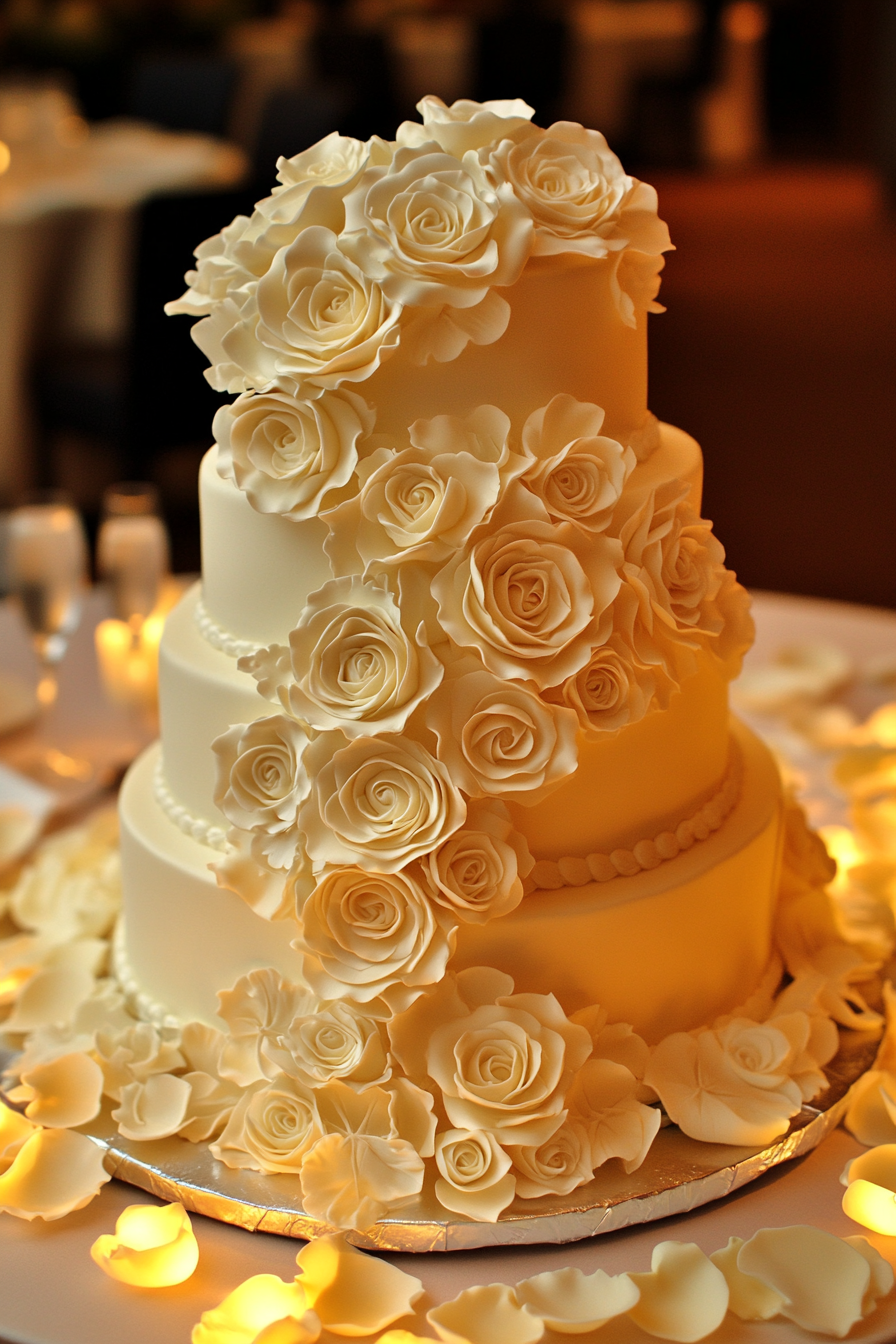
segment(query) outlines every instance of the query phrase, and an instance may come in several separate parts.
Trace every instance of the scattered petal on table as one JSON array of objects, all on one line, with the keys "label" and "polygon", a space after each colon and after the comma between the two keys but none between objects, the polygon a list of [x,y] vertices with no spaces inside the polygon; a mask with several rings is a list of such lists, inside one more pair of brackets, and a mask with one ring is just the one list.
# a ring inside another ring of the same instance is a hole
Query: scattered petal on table
[{"label": "scattered petal on table", "polygon": [[144,1287],[165,1287],[183,1282],[192,1275],[198,1263],[199,1249],[187,1212],[179,1202],[162,1206],[139,1204],[126,1207],[117,1220],[114,1235],[102,1235],[91,1246],[91,1256],[101,1269],[112,1278],[132,1285]]},{"label": "scattered petal on table", "polygon": [[845,1214],[854,1221],[870,1230],[889,1236],[896,1236],[896,1196],[893,1191],[873,1182],[859,1178],[850,1182],[842,1198],[842,1207]]},{"label": "scattered petal on table", "polygon": [[10,1166],[0,1177],[0,1209],[29,1221],[37,1218],[53,1221],[87,1205],[111,1177],[103,1168],[104,1149],[85,1136],[69,1130],[39,1129],[21,1147]]},{"label": "scattered petal on table", "polygon": [[848,1162],[841,1176],[841,1183],[847,1185],[859,1179],[873,1183],[896,1193],[896,1143],[888,1143],[873,1147]]},{"label": "scattered petal on table", "polygon": [[737,1257],[744,1242],[743,1238],[732,1236],[726,1247],[711,1254],[710,1259],[724,1274],[729,1290],[729,1310],[745,1321],[770,1319],[779,1313],[785,1300],[781,1294],[760,1279],[744,1273],[738,1266]]},{"label": "scattered petal on table", "polygon": [[578,1334],[598,1328],[608,1320],[631,1310],[639,1300],[639,1290],[627,1274],[610,1276],[600,1269],[587,1276],[580,1269],[568,1267],[555,1271],[542,1273],[520,1282],[516,1289],[517,1297],[526,1311],[542,1320],[547,1327],[564,1334]]},{"label": "scattered petal on table", "polygon": [[350,1245],[342,1234],[331,1234],[307,1243],[297,1255],[297,1264],[302,1272],[300,1281],[308,1300],[327,1330],[335,1334],[350,1336],[366,1336],[384,1328],[412,1311],[413,1305],[425,1291],[420,1280],[402,1271],[388,1262],[362,1252]]},{"label": "scattered petal on table", "polygon": [[120,1106],[112,1112],[112,1118],[117,1121],[120,1134],[126,1138],[139,1141],[161,1139],[175,1134],[184,1122],[191,1093],[190,1083],[172,1074],[155,1074],[148,1077],[145,1082],[136,1082],[125,1085],[121,1090]]},{"label": "scattered petal on table", "polygon": [[863,1317],[870,1315],[876,1308],[878,1301],[889,1295],[896,1280],[892,1266],[863,1236],[849,1236],[842,1239],[861,1254],[868,1261],[871,1271],[870,1283],[862,1304]]},{"label": "scattered petal on table", "polygon": [[871,1268],[867,1259],[844,1240],[815,1227],[797,1226],[761,1229],[740,1249],[737,1266],[743,1272],[760,1278],[784,1297],[781,1314],[807,1330],[843,1338],[857,1321],[862,1319],[865,1299],[871,1283]]},{"label": "scattered petal on table", "polygon": [[26,1141],[39,1129],[37,1125],[16,1111],[0,1102],[0,1174],[6,1171]]},{"label": "scattered petal on table", "polygon": [[865,1073],[851,1089],[849,1104],[844,1120],[845,1127],[862,1143],[868,1145],[893,1145],[896,1140],[896,1124],[886,1103],[886,1098],[896,1107],[896,1079],[889,1073],[876,1068]]},{"label": "scattered petal on table", "polygon": [[192,1329],[191,1344],[315,1344],[320,1335],[320,1322],[315,1312],[308,1309],[305,1293],[298,1282],[285,1282],[274,1275],[262,1274],[247,1279],[235,1289],[215,1308],[203,1313],[199,1323]]},{"label": "scattered petal on table", "polygon": [[430,1310],[426,1318],[444,1344],[535,1344],[544,1334],[544,1324],[522,1308],[513,1288],[499,1283],[469,1288],[450,1301]]},{"label": "scattered petal on table", "polygon": [[650,1271],[630,1275],[642,1294],[640,1300],[628,1314],[648,1334],[686,1344],[702,1339],[719,1327],[728,1309],[729,1292],[725,1276],[695,1244],[667,1241],[654,1246]]},{"label": "scattered petal on table", "polygon": [[36,1123],[47,1127],[68,1128],[85,1124],[96,1117],[100,1110],[103,1087],[103,1072],[94,1059],[82,1052],[73,1052],[41,1065],[22,1075],[20,1084],[8,1094],[15,1103],[27,1103],[24,1114]]}]

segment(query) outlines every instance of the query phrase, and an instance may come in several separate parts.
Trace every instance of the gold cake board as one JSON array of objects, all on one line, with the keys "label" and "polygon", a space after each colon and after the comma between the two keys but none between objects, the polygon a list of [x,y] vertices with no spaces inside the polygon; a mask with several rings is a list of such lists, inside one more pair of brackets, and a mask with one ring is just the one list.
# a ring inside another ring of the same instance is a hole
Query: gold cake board
[{"label": "gold cake board", "polygon": [[[515,1201],[495,1223],[477,1222],[446,1213],[429,1188],[401,1209],[400,1216],[381,1220],[363,1233],[349,1233],[349,1240],[363,1248],[397,1252],[428,1252],[569,1242],[680,1214],[724,1197],[778,1165],[810,1152],[835,1128],[844,1115],[852,1085],[874,1062],[880,1041],[863,1032],[842,1032],[839,1053],[825,1070],[830,1086],[814,1106],[804,1106],[786,1135],[765,1148],[731,1147],[692,1141],[673,1125],[660,1130],[641,1169],[627,1176],[615,1162],[599,1170],[592,1181],[568,1195]],[[309,1239],[334,1229],[303,1212],[299,1177],[229,1169],[213,1157],[206,1144],[194,1144],[178,1138],[139,1144],[120,1137],[106,1107],[98,1119],[80,1130],[106,1145],[105,1167],[113,1176],[169,1201],[179,1201],[191,1211],[251,1230]]]}]

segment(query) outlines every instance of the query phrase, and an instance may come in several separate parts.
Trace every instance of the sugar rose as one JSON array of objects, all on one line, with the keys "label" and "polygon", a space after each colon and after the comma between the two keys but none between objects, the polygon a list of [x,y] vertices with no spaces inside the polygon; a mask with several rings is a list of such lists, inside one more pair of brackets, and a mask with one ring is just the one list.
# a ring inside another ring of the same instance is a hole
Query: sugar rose
[{"label": "sugar rose", "polygon": [[463,923],[482,923],[510,912],[523,898],[523,880],[535,865],[525,838],[513,828],[506,810],[500,802],[475,801],[469,805],[466,825],[431,853],[426,860],[426,869],[434,900],[445,906]]},{"label": "sugar rose", "polygon": [[567,524],[557,526],[533,519],[477,532],[463,552],[446,564],[433,581],[433,592],[438,602],[440,623],[456,644],[476,650],[488,669],[497,676],[534,682],[539,689],[558,684],[584,666],[597,639],[600,619],[615,598],[620,582],[615,566],[620,557],[618,543],[604,536],[594,538]]},{"label": "sugar rose", "polygon": [[398,145],[418,146],[433,142],[460,159],[468,150],[476,150],[502,140],[535,134],[535,129],[530,123],[535,110],[520,99],[491,100],[481,103],[466,99],[457,100],[448,107],[440,98],[428,95],[416,104],[424,125],[405,121],[397,130]]},{"label": "sugar rose", "polygon": [[434,454],[414,446],[396,453],[382,447],[364,465],[364,478],[359,494],[324,516],[330,532],[325,548],[336,573],[350,573],[408,563],[441,562],[462,546],[476,526],[489,516],[500,494],[500,473],[496,464],[479,460],[467,451],[452,451]]},{"label": "sugar rose", "polygon": [[246,1091],[236,1105],[220,1138],[209,1146],[213,1155],[231,1168],[255,1170],[270,1173],[298,1174],[306,1154],[323,1132],[314,1091],[296,1079],[279,1074],[270,1083],[258,1084]]},{"label": "sugar rose", "polygon": [[311,793],[300,814],[300,826],[307,839],[307,849],[317,870],[324,865],[356,864],[370,872],[393,873],[430,851],[458,829],[465,817],[465,803],[447,768],[415,740],[390,734],[346,742],[341,734],[325,734],[311,745],[307,761],[312,784]]},{"label": "sugar rose", "polygon": [[567,1194],[592,1179],[593,1167],[590,1138],[586,1125],[579,1119],[570,1119],[563,1124],[542,1145],[514,1147],[511,1152],[516,1175],[517,1193],[524,1198],[534,1198],[547,1194]]},{"label": "sugar rose", "polygon": [[436,1196],[443,1207],[479,1221],[495,1222],[500,1214],[514,1199],[516,1181],[510,1171],[511,1159],[501,1148],[491,1133],[454,1129],[437,1134],[435,1158],[439,1176],[435,1186]]},{"label": "sugar rose", "polygon": [[252,670],[268,695],[277,695],[290,714],[320,731],[338,728],[348,737],[401,731],[411,713],[436,689],[444,671],[429,647],[420,609],[399,583],[399,598],[377,584],[350,577],[332,581],[308,598],[297,625],[289,637],[289,658],[281,660],[278,646],[253,660]]},{"label": "sugar rose", "polygon": [[590,531],[603,531],[608,524],[627,478],[636,464],[634,453],[617,442],[598,433],[604,418],[604,411],[595,405],[579,402],[566,394],[559,394],[546,406],[530,415],[523,428],[522,441],[524,451],[531,460],[522,477],[528,488],[538,495],[552,518],[573,523]]},{"label": "sugar rose", "polygon": [[269,855],[276,866],[289,867],[295,854],[295,832],[298,808],[310,790],[310,780],[301,760],[309,739],[301,726],[283,714],[260,718],[250,725],[234,725],[212,743],[217,761],[217,778],[213,800],[232,824],[246,831],[262,831],[275,840]]},{"label": "sugar rose", "polygon": [[259,390],[279,389],[304,395],[367,379],[398,343],[401,306],[391,299],[338,249],[336,235],[327,228],[315,226],[303,229],[292,245],[281,249],[257,287],[252,306],[220,343],[225,353]]},{"label": "sugar rose", "polygon": [[577,768],[577,718],[572,710],[549,705],[539,697],[531,683],[502,680],[483,669],[448,678],[427,707],[427,722],[439,739],[439,756],[460,788],[472,797],[485,795],[513,799],[528,806],[537,802]]},{"label": "sugar rose", "polygon": [[595,738],[641,720],[652,706],[658,691],[667,682],[659,668],[650,668],[640,663],[627,640],[619,634],[613,634],[605,644],[595,649],[585,666],[553,692],[552,697],[559,692],[563,702],[577,713],[580,728],[589,736]]},{"label": "sugar rose", "polygon": [[789,1014],[762,1024],[745,1018],[732,1018],[721,1027],[690,1033],[675,1033],[662,1040],[650,1058],[643,1081],[656,1091],[668,1115],[690,1136],[703,1141],[743,1145],[765,1145],[786,1131],[790,1118],[799,1112],[803,1099],[800,1088],[792,1075],[797,1055],[802,1055],[811,1030],[806,1014]]},{"label": "sugar rose", "polygon": [[375,417],[361,397],[344,390],[339,393],[325,393],[316,400],[299,400],[283,393],[243,394],[235,403],[219,408],[212,423],[218,446],[218,471],[224,478],[232,478],[258,512],[275,513],[298,520],[317,516],[327,495],[347,485],[357,465],[357,440],[372,429]]},{"label": "sugar rose", "polygon": [[504,140],[487,156],[490,169],[498,181],[507,181],[532,214],[535,228],[534,255],[578,252],[598,259],[628,247],[647,254],[659,254],[671,247],[667,226],[657,218],[657,199],[654,189],[629,177],[601,134],[570,122],[558,122],[542,133],[514,141]]},{"label": "sugar rose", "polygon": [[492,1133],[503,1144],[537,1146],[545,1142],[563,1122],[565,1093],[575,1073],[591,1052],[592,1044],[588,1031],[568,1020],[553,995],[503,995],[493,1004],[483,1004],[436,1027],[425,1054],[428,1072],[441,1089],[444,1107],[453,1126]]},{"label": "sugar rose", "polygon": [[336,1002],[326,1008],[309,1014],[296,1016],[276,1042],[267,1044],[265,1054],[278,1070],[298,1078],[312,1086],[320,1086],[334,1079],[340,1079],[356,1091],[388,1081],[391,1071],[378,1022],[362,1013],[349,1003]]},{"label": "sugar rose", "polygon": [[389,168],[370,168],[345,200],[346,232],[339,245],[390,300],[411,306],[471,308],[484,300],[490,287],[513,285],[521,272],[529,253],[532,227],[528,212],[507,184],[494,188],[472,151],[460,161],[427,145],[419,149],[399,148]]},{"label": "sugar rose", "polygon": [[304,973],[310,984],[326,999],[349,999],[362,1004],[383,997],[395,1011],[401,1011],[428,986],[441,980],[454,944],[454,921],[448,912],[430,902],[418,875],[408,872],[370,874],[356,868],[339,869],[327,872],[303,907],[301,930],[296,946],[304,953]]}]

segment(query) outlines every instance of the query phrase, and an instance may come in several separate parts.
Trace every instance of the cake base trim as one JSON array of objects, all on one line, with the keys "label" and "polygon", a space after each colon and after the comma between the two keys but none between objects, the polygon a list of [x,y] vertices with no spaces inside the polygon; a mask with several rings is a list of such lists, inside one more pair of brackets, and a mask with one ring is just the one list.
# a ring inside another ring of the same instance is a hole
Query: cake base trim
[{"label": "cake base trim", "polygon": [[[593,1180],[566,1196],[544,1196],[538,1202],[518,1201],[495,1223],[476,1222],[444,1211],[426,1191],[397,1215],[382,1219],[365,1232],[348,1231],[346,1240],[365,1249],[398,1252],[431,1252],[568,1242],[679,1214],[723,1198],[777,1166],[812,1151],[837,1125],[845,1114],[853,1086],[874,1063],[880,1043],[864,1033],[843,1032],[838,1054],[827,1067],[831,1087],[815,1105],[804,1105],[785,1135],[762,1149],[728,1147],[692,1141],[674,1126],[661,1130],[641,1168],[630,1174],[601,1168]],[[299,1178],[280,1175],[273,1179],[251,1171],[231,1170],[213,1159],[207,1144],[191,1144],[177,1138],[137,1144],[119,1136],[107,1108],[85,1131],[106,1146],[105,1168],[115,1177],[166,1200],[179,1200],[188,1210],[248,1229],[309,1240],[332,1229],[303,1212]]]}]

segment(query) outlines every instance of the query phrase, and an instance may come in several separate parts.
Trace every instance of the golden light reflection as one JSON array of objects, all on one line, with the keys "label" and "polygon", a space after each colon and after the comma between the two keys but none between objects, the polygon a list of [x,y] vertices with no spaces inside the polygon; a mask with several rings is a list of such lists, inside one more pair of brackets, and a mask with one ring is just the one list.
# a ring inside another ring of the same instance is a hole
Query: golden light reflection
[{"label": "golden light reflection", "polygon": [[838,869],[836,877],[831,885],[838,888],[848,885],[848,876],[849,870],[867,861],[867,855],[861,847],[854,833],[850,828],[840,825],[828,825],[819,828],[819,833],[831,857],[835,859]]},{"label": "golden light reflection", "polygon": [[317,1314],[308,1310],[305,1293],[298,1282],[288,1283],[271,1274],[261,1274],[244,1281],[215,1308],[204,1313],[191,1334],[192,1344],[312,1344],[319,1339],[321,1328]]},{"label": "golden light reflection", "polygon": [[90,1249],[92,1258],[106,1274],[119,1281],[138,1287],[167,1287],[183,1282],[193,1274],[198,1263],[199,1249],[188,1214],[180,1203],[165,1205],[129,1205],[118,1218],[114,1235],[101,1235]]},{"label": "golden light reflection", "polygon": [[35,967],[17,967],[0,978],[0,1007],[8,1006],[13,1002],[22,988],[35,973]]},{"label": "golden light reflection", "polygon": [[145,620],[132,623],[111,619],[100,622],[95,631],[95,643],[101,678],[106,692],[112,700],[127,707],[153,710],[157,702],[159,649],[166,616],[179,598],[183,586],[175,579],[170,579],[163,584],[157,606]]},{"label": "golden light reflection", "polygon": [[11,159],[11,153],[8,145],[4,142],[0,140],[0,175],[6,172],[10,165]]},{"label": "golden light reflection", "polygon": [[851,1182],[844,1193],[842,1203],[843,1211],[853,1220],[872,1231],[896,1237],[896,1196],[892,1191],[865,1179],[859,1178]]}]

